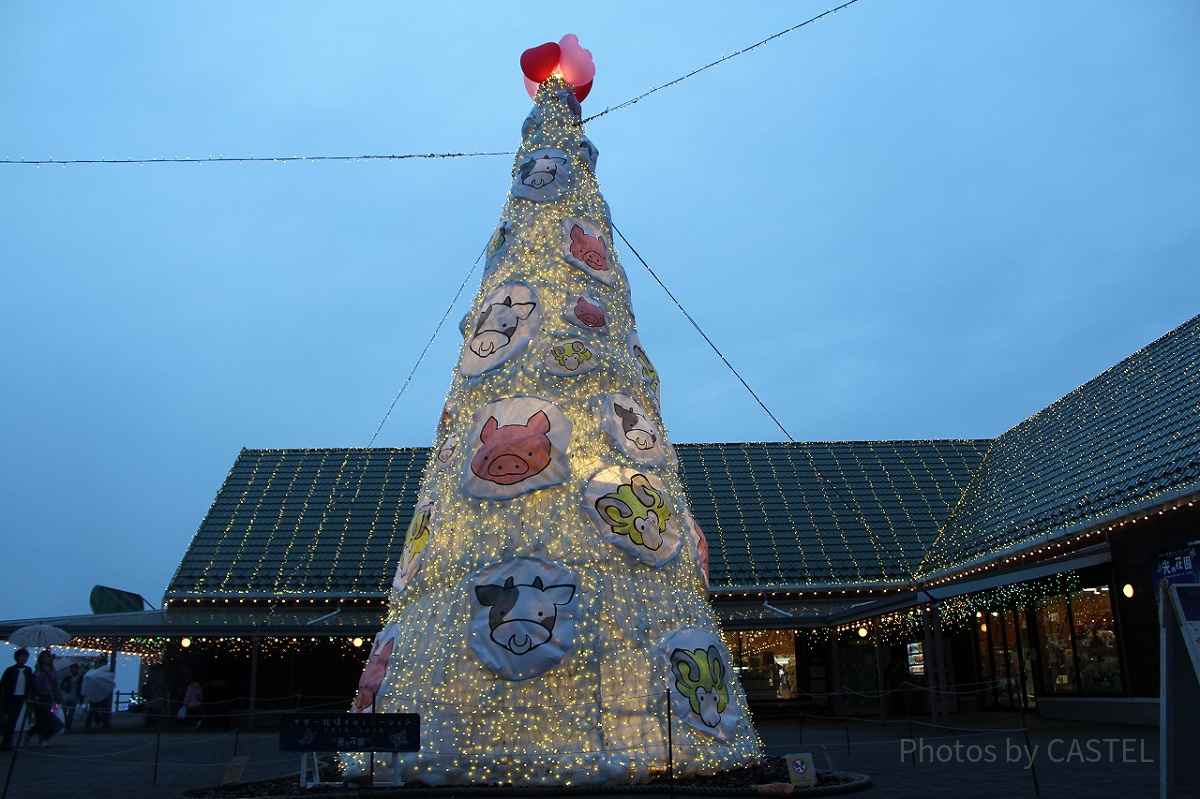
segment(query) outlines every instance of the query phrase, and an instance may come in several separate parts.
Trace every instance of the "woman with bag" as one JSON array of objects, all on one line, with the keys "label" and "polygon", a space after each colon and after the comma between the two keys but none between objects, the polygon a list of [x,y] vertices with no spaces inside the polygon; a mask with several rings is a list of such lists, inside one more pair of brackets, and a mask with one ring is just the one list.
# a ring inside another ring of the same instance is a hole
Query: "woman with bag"
[{"label": "woman with bag", "polygon": [[46,746],[50,738],[62,729],[64,721],[56,714],[61,712],[62,694],[57,673],[54,667],[54,656],[50,650],[44,650],[39,654],[34,675],[34,700],[32,704],[35,717],[35,724],[33,730],[39,737],[41,746]]}]

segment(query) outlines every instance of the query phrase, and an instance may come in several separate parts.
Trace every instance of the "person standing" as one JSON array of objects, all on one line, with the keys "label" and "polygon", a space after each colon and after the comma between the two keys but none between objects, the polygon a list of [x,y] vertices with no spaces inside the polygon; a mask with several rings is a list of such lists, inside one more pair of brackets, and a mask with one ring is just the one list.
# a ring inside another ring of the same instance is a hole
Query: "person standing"
[{"label": "person standing", "polygon": [[27,664],[29,657],[29,651],[22,648],[15,651],[13,655],[15,663],[7,668],[0,679],[0,702],[4,717],[3,739],[0,743],[0,751],[12,751],[13,733],[27,700],[32,695],[34,676],[33,671]]},{"label": "person standing", "polygon": [[39,654],[33,680],[33,700],[32,705],[35,716],[34,732],[39,736],[41,746],[46,746],[50,738],[61,729],[62,723],[54,713],[54,709],[62,704],[62,693],[57,673],[54,666],[54,654],[49,650],[44,650]]},{"label": "person standing", "polygon": [[63,698],[64,724],[64,730],[70,731],[77,708],[82,700],[82,676],[78,663],[72,663],[69,668],[69,673],[62,679],[61,686]]},{"label": "person standing", "polygon": [[191,723],[193,719],[195,720],[194,727],[198,729],[201,725],[201,718],[200,713],[203,701],[203,692],[202,687],[199,681],[193,680],[186,688],[183,700],[183,718],[185,718],[187,723]]}]

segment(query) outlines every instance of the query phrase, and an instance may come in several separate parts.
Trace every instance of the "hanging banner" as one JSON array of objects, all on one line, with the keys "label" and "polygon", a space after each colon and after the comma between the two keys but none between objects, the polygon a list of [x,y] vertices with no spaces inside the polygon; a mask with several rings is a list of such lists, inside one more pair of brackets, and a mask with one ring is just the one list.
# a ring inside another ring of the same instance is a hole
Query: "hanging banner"
[{"label": "hanging banner", "polygon": [[466,332],[470,334],[460,360],[459,371],[464,377],[474,377],[494,368],[523,352],[540,326],[542,313],[534,291],[524,283],[514,282],[500,286],[485,298]]},{"label": "hanging banner", "polygon": [[393,582],[393,588],[402,592],[419,570],[423,553],[431,537],[433,529],[433,505],[430,501],[419,502],[414,511],[407,530],[403,549]]},{"label": "hanging banner", "polygon": [[586,163],[590,171],[595,172],[596,165],[598,158],[598,148],[585,136],[579,141],[579,153]]},{"label": "hanging banner", "polygon": [[576,622],[578,582],[568,570],[547,560],[536,558],[518,558],[490,566],[480,571],[472,581],[471,648],[486,666],[501,677],[512,680],[523,680],[540,675],[560,662],[572,645]]},{"label": "hanging banner", "polygon": [[513,196],[536,202],[546,202],[558,199],[573,187],[573,177],[570,159],[563,150],[552,148],[544,148],[533,151],[517,165],[511,192]]},{"label": "hanging banner", "polygon": [[591,478],[585,490],[585,511],[603,538],[644,564],[657,567],[670,562],[679,553],[682,543],[679,515],[667,500],[667,490],[657,476],[629,468],[612,466],[603,469]]},{"label": "hanging banner", "polygon": [[472,496],[485,499],[509,499],[531,491],[562,483],[567,479],[569,468],[566,454],[570,438],[571,426],[561,410],[547,400],[535,397],[514,397],[494,401],[484,406],[476,415],[469,439],[472,450],[464,478],[464,490]]},{"label": "hanging banner", "polygon": [[563,221],[562,255],[565,261],[582,270],[606,285],[613,285],[616,273],[611,258],[607,237],[595,223],[581,218],[567,217]]},{"label": "hanging banner", "polygon": [[360,678],[352,712],[358,713],[371,712],[386,675],[395,646],[398,628],[394,622],[386,626],[376,637],[364,671]]},{"label": "hanging banner", "polygon": [[741,715],[737,704],[731,701],[730,682],[732,672],[723,653],[724,649],[713,634],[699,628],[689,627],[678,630],[667,637],[662,646],[663,661],[666,668],[673,714],[687,725],[722,741],[731,740]]},{"label": "hanging banner", "polygon": [[709,559],[709,549],[707,539],[705,534],[690,512],[684,511],[684,525],[689,535],[689,540],[696,558],[697,569],[703,580],[705,588],[709,587],[710,582]]},{"label": "hanging banner", "polygon": [[501,218],[486,249],[486,258],[482,278],[484,282],[495,272],[500,262],[507,252],[509,239],[512,235],[513,228],[511,220]]},{"label": "hanging banner", "polygon": [[635,400],[623,393],[612,393],[603,398],[601,408],[601,427],[618,450],[628,458],[643,463],[660,466],[666,466],[669,460],[663,436],[657,425],[650,420],[644,408]]},{"label": "hanging banner", "polygon": [[594,298],[586,295],[571,297],[573,304],[563,312],[563,319],[583,329],[606,334],[609,330],[607,313],[603,304]]},{"label": "hanging banner", "polygon": [[597,349],[583,339],[576,338],[556,341],[547,348],[544,363],[545,368],[549,373],[560,376],[575,376],[592,371],[600,365]]},{"label": "hanging banner", "polygon": [[627,340],[629,351],[635,362],[639,378],[645,383],[648,394],[657,408],[660,402],[660,386],[659,375],[642,346],[635,330],[629,333]]}]

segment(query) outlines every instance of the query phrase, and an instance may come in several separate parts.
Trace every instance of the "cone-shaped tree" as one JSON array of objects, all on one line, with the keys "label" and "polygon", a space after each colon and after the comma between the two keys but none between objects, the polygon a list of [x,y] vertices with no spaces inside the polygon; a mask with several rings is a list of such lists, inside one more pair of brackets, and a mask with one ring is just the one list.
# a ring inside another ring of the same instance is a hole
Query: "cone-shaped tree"
[{"label": "cone-shaped tree", "polygon": [[[464,343],[396,576],[389,610],[360,685],[354,709],[420,714],[421,751],[399,756],[402,779],[432,783],[553,784],[638,781],[667,766],[669,732],[675,773],[710,773],[751,762],[760,750],[727,649],[706,596],[707,545],[689,512],[674,452],[664,433],[659,407],[659,379],[637,338],[628,284],[612,245],[609,213],[594,176],[597,151],[584,134],[574,89],[554,74],[537,89],[534,108],[526,122],[501,223],[490,240],[482,287],[463,325]],[[366,756],[346,756],[352,767],[363,767]],[[386,769],[391,758],[380,755],[375,770]]]}]

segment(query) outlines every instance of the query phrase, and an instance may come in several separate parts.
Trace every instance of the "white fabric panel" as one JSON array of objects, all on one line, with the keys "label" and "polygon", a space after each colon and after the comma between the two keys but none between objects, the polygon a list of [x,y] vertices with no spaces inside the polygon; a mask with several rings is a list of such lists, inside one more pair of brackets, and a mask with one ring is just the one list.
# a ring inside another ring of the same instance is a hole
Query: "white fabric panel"
[{"label": "white fabric panel", "polygon": [[618,450],[627,457],[637,462],[664,467],[670,461],[662,433],[658,425],[651,420],[642,405],[622,392],[605,395],[601,404],[601,426]]},{"label": "white fabric panel", "polygon": [[460,360],[459,372],[466,377],[474,377],[492,369],[523,352],[540,326],[542,313],[538,299],[530,287],[519,281],[500,286],[490,293],[478,307],[469,330],[470,334]]},{"label": "white fabric panel", "polygon": [[650,398],[657,408],[660,401],[660,382],[658,373],[642,346],[635,330],[629,333],[627,341],[629,351],[635,362],[639,377],[643,382]]},{"label": "white fabric panel", "polygon": [[433,512],[433,504],[428,501],[420,501],[416,507],[406,533],[405,541],[401,556],[393,582],[393,587],[400,592],[408,585],[419,570],[423,553],[434,533]]},{"label": "white fabric panel", "polygon": [[741,715],[739,704],[732,700],[730,689],[732,675],[724,645],[712,634],[696,627],[686,627],[671,633],[663,642],[662,651],[670,692],[673,714],[690,727],[724,741],[731,740]]},{"label": "white fabric panel", "polygon": [[494,401],[484,406],[476,415],[470,436],[471,456],[464,474],[464,490],[473,497],[488,499],[509,499],[531,491],[565,482],[570,472],[566,454],[570,440],[571,424],[557,407],[548,401],[537,397],[513,397]]},{"label": "white fabric panel", "polygon": [[542,148],[533,151],[516,166],[512,188],[512,196],[536,202],[546,202],[558,199],[573,187],[574,181],[570,155],[560,149],[554,148]]},{"label": "white fabric panel", "polygon": [[585,219],[574,217],[566,217],[563,221],[562,256],[567,262],[582,270],[606,285],[612,286],[619,269],[611,257],[608,237],[597,224]]},{"label": "white fabric panel", "polygon": [[560,662],[571,647],[575,631],[578,583],[568,570],[552,562],[538,558],[518,558],[490,566],[480,571],[473,581],[472,612],[470,623],[470,647],[484,664],[501,677],[511,680],[523,680],[540,675]]},{"label": "white fabric panel", "polygon": [[591,478],[585,490],[585,511],[602,537],[642,563],[657,567],[669,563],[680,551],[682,540],[678,507],[659,478],[646,472],[619,466],[611,466],[601,470]]}]

